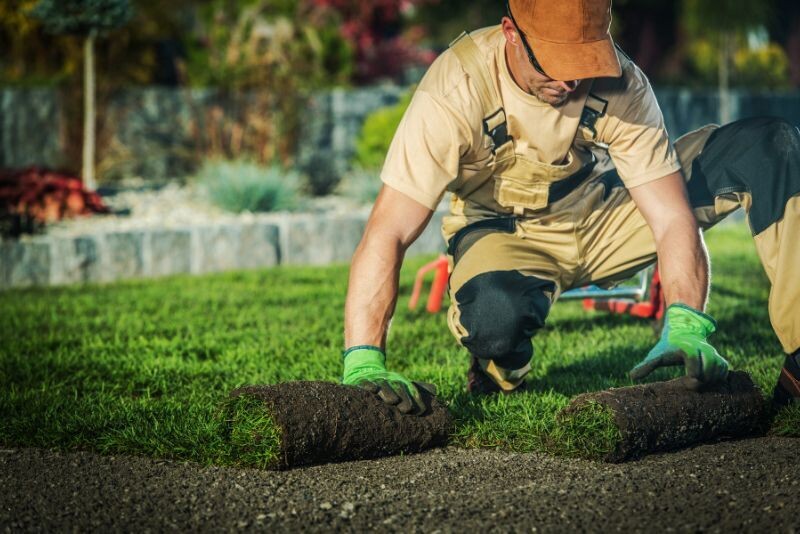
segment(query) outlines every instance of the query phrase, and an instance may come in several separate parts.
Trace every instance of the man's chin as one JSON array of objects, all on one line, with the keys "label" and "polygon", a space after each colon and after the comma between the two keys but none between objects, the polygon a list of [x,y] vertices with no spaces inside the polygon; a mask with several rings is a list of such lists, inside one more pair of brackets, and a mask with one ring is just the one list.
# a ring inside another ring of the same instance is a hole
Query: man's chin
[{"label": "man's chin", "polygon": [[549,94],[541,91],[536,94],[536,95],[539,100],[550,105],[554,107],[561,107],[567,100],[570,94],[565,93],[558,95]]}]

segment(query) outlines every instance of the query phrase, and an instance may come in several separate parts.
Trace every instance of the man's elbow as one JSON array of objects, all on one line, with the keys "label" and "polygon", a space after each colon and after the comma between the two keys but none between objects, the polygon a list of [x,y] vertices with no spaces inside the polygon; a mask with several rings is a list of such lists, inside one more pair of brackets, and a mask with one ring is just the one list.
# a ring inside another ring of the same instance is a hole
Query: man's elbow
[{"label": "man's elbow", "polygon": [[692,211],[686,212],[677,212],[673,214],[666,214],[655,224],[651,225],[651,229],[657,246],[667,241],[674,242],[674,240],[684,240],[693,242],[700,238],[700,229],[696,218]]}]

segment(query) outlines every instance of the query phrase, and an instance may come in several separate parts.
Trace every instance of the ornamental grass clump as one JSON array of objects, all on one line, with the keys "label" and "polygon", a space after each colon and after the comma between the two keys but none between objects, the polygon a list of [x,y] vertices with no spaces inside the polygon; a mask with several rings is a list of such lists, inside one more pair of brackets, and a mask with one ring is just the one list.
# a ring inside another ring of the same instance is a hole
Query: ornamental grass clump
[{"label": "ornamental grass clump", "polygon": [[298,203],[301,178],[297,172],[283,168],[278,165],[262,166],[255,163],[243,161],[219,161],[206,161],[197,175],[198,182],[205,191],[212,203],[225,210],[237,213],[246,212],[267,212],[294,209]]}]

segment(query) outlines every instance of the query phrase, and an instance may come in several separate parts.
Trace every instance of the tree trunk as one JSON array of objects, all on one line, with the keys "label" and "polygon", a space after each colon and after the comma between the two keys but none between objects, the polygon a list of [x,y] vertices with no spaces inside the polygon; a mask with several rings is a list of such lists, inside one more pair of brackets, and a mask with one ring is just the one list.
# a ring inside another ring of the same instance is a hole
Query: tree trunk
[{"label": "tree trunk", "polygon": [[94,50],[95,36],[93,32],[85,39],[84,50],[84,125],[83,146],[82,177],[85,187],[90,190],[95,190],[97,185],[95,180],[94,169],[96,135],[95,134],[95,77]]},{"label": "tree trunk", "polygon": [[718,73],[719,91],[719,120],[721,125],[728,124],[732,119],[730,81],[730,71],[731,49],[733,41],[733,37],[730,32],[722,32],[720,36],[719,61]]}]

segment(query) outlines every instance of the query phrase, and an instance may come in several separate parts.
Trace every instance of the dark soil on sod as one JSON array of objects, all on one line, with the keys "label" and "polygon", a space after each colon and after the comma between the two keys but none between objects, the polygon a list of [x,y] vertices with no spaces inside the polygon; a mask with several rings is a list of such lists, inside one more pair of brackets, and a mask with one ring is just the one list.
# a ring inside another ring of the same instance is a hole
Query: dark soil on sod
[{"label": "dark soil on sod", "polygon": [[[270,467],[283,468],[345,460],[366,459],[401,453],[412,453],[445,445],[453,429],[452,418],[446,406],[421,389],[428,412],[423,416],[405,416],[365,389],[350,387],[322,381],[299,381],[270,385],[241,387],[231,393],[232,398],[247,401],[252,399],[256,401],[245,406],[246,415],[252,417],[253,413],[263,412],[281,431],[277,439],[276,456]],[[243,449],[263,447],[265,440],[256,429],[250,429],[241,441]],[[231,417],[232,432],[237,430],[237,417]],[[273,431],[273,425],[267,425],[266,430]],[[249,454],[246,449],[239,454]]]},{"label": "dark soil on sod", "polygon": [[656,531],[699,532],[800,532],[797,499],[800,483],[796,470],[800,440],[771,437],[704,445],[674,453],[655,455],[624,464],[609,464],[531,454],[447,448],[416,455],[326,465],[282,471],[212,467],[142,458],[100,456],[92,453],[64,453],[33,449],[0,450],[0,531],[109,531],[176,530],[363,531],[369,529],[385,531],[480,530],[557,532]]},{"label": "dark soil on sod", "polygon": [[691,445],[714,441],[722,437],[737,438],[765,435],[769,427],[769,410],[761,392],[746,372],[732,371],[725,382],[704,387],[695,379],[686,377],[668,381],[581,394],[573,399],[570,404],[560,415],[562,420],[576,415],[590,403],[598,404],[610,410],[619,435],[613,450],[604,455],[603,460],[616,462],[639,457],[652,452],[674,450]]}]

